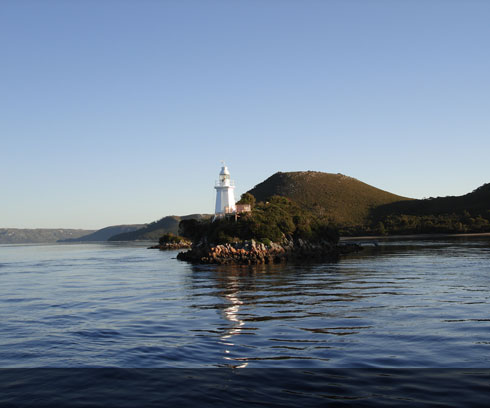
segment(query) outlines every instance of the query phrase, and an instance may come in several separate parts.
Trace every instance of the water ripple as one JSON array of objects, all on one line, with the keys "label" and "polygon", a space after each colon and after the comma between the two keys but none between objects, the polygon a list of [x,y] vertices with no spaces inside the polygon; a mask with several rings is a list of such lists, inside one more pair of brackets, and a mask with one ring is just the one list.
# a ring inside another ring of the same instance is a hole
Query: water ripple
[{"label": "water ripple", "polygon": [[148,251],[145,247],[101,244],[26,246],[1,246],[0,305],[2,338],[0,342],[0,360],[3,367],[258,367],[487,367],[490,360],[488,306],[490,302],[488,268],[490,257],[487,240],[473,239],[458,241],[391,241],[331,264],[285,265],[266,265],[257,267],[193,266],[175,261],[175,253]]}]

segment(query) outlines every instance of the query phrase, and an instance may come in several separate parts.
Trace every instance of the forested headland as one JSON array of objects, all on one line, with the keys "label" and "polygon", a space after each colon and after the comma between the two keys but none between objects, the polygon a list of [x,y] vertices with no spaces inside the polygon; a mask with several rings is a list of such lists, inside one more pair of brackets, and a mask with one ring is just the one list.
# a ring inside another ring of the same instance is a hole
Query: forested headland
[{"label": "forested headland", "polygon": [[337,227],[341,236],[412,234],[433,233],[471,233],[490,232],[490,184],[486,184],[463,196],[453,196],[422,199],[413,199],[396,195],[376,188],[353,178],[343,175],[308,171],[304,172],[276,173],[249,191],[258,200],[265,201],[275,195],[287,197],[317,216],[329,220],[329,225]]},{"label": "forested headland", "polygon": [[249,264],[276,263],[285,261],[323,259],[337,259],[341,254],[360,249],[357,245],[338,245],[339,237],[337,230],[327,218],[321,217],[302,207],[289,198],[273,195],[268,201],[256,203],[254,195],[245,193],[238,204],[251,204],[251,211],[233,216],[226,216],[213,220],[184,220],[180,222],[179,231],[182,236],[193,241],[192,247],[189,251],[179,253],[178,259],[195,263],[236,264]]}]

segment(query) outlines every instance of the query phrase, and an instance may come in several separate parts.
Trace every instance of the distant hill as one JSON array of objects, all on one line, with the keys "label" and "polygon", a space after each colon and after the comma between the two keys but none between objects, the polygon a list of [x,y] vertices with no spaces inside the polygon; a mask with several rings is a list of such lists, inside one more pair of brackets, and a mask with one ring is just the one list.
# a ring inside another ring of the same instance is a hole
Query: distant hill
[{"label": "distant hill", "polygon": [[58,242],[83,242],[106,241],[113,236],[124,233],[132,232],[139,229],[143,228],[146,224],[136,224],[134,225],[123,225],[111,226],[103,228],[87,235],[76,238],[63,239]]},{"label": "distant hill", "polygon": [[474,215],[479,214],[483,215],[490,211],[490,183],[483,185],[472,192],[461,196],[451,196],[407,201],[392,203],[380,206],[373,211],[373,218],[378,219],[390,215],[402,214],[413,215],[435,215],[467,212]]},{"label": "distant hill", "polygon": [[63,239],[77,238],[95,232],[94,230],[70,229],[26,229],[4,228],[0,228],[0,244],[11,244],[34,243],[49,243],[56,242]]},{"label": "distant hill", "polygon": [[191,214],[193,215],[181,216],[168,216],[147,225],[134,231],[118,234],[108,239],[110,241],[123,241],[146,240],[153,240],[157,241],[160,237],[166,233],[178,234],[178,227],[181,220],[186,219],[201,219],[208,218],[212,215],[200,214]]},{"label": "distant hill", "polygon": [[451,196],[392,203],[380,206],[373,210],[371,226],[374,232],[392,234],[435,233],[457,233],[480,232],[490,232],[490,184],[485,184],[470,193],[460,196]]},{"label": "distant hill", "polygon": [[276,173],[249,191],[259,201],[267,201],[272,195],[281,195],[289,198],[306,208],[320,215],[328,217],[332,222],[340,226],[364,225],[369,222],[371,211],[378,206],[398,202],[409,202],[411,199],[393,194],[389,192],[379,189],[353,178],[344,175],[311,171],[280,173]]}]

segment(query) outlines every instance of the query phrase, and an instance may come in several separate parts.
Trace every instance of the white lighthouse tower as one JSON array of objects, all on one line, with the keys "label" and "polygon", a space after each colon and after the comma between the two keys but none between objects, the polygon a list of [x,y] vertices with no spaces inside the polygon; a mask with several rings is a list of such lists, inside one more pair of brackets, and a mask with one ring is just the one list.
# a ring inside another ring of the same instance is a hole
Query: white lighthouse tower
[{"label": "white lighthouse tower", "polygon": [[230,176],[229,170],[224,163],[219,175],[219,179],[215,186],[216,194],[215,218],[223,216],[226,214],[230,214],[236,211],[234,192],[235,187],[233,182],[231,181]]}]

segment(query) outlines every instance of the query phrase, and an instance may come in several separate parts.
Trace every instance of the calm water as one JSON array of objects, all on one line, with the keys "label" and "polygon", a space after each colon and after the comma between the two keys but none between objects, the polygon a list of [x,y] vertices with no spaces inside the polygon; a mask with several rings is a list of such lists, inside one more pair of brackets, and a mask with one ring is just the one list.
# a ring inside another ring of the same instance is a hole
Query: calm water
[{"label": "calm water", "polygon": [[0,367],[145,367],[202,368],[225,367],[269,368],[412,367],[456,367],[481,368],[490,367],[490,239],[472,239],[386,242],[333,264],[287,265],[257,268],[238,267],[192,266],[175,260],[176,253],[147,250],[144,246],[100,244],[0,246]]}]

